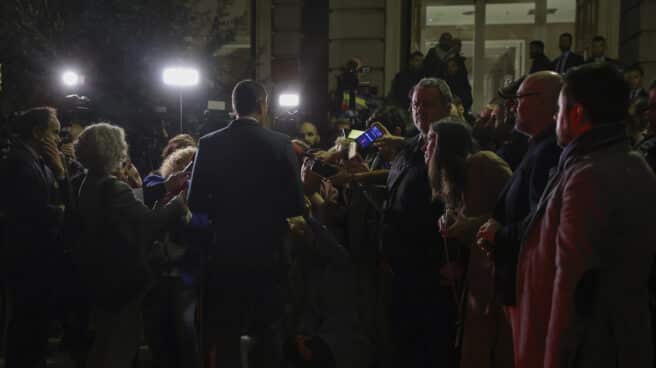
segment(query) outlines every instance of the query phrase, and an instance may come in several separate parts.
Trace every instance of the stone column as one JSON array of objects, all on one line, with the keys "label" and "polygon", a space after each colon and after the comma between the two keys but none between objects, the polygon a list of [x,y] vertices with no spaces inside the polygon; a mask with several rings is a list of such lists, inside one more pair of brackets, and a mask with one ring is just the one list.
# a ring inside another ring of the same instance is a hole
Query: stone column
[{"label": "stone column", "polygon": [[534,40],[540,40],[547,43],[547,34],[546,30],[547,16],[547,0],[536,0],[535,3],[534,17],[535,21],[534,32]]},{"label": "stone column", "polygon": [[472,108],[473,111],[477,111],[488,102],[484,100],[484,81],[485,77],[484,73],[485,61],[485,30],[486,26],[485,22],[486,4],[485,0],[476,0],[475,5],[474,39],[474,50],[473,71],[474,77],[473,94],[474,104]]},{"label": "stone column", "polygon": [[620,59],[623,63],[630,64],[636,62],[640,62],[645,71],[645,87],[648,87],[649,82],[656,78],[656,20],[656,0],[621,0],[620,46]]},{"label": "stone column", "polygon": [[397,0],[386,0],[385,21],[385,56],[384,87],[382,86],[385,96],[389,91],[393,78],[400,68],[401,53],[407,53],[407,50],[401,50],[401,19],[402,13],[401,2]]},{"label": "stone column", "polygon": [[255,44],[256,62],[255,71],[257,80],[270,86],[271,80],[271,50],[272,28],[272,4],[271,0],[257,0],[257,6],[250,10],[255,13],[256,24],[255,27]]}]

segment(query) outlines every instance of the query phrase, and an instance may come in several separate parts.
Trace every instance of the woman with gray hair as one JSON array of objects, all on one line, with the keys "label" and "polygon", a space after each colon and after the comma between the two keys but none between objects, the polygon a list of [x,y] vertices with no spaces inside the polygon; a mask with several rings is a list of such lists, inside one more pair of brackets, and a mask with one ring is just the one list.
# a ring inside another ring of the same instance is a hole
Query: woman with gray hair
[{"label": "woman with gray hair", "polygon": [[76,154],[81,163],[89,170],[79,190],[78,211],[80,219],[81,235],[79,242],[74,249],[74,255],[84,283],[91,299],[95,321],[96,335],[88,360],[88,367],[130,367],[140,342],[142,326],[141,313],[141,301],[152,280],[146,257],[150,245],[155,234],[168,227],[183,221],[189,214],[184,198],[184,192],[159,209],[152,211],[136,198],[128,185],[113,175],[127,158],[127,145],[123,128],[100,122],[85,128],[76,142]]}]

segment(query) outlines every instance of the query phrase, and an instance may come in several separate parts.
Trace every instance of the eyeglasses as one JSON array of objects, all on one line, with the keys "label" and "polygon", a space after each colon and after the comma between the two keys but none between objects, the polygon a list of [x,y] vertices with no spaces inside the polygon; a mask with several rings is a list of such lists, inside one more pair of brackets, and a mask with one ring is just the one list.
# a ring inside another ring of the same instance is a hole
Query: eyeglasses
[{"label": "eyeglasses", "polygon": [[542,93],[540,92],[525,92],[527,93],[517,94],[513,95],[512,98],[518,100],[522,98],[532,96],[539,95]]}]

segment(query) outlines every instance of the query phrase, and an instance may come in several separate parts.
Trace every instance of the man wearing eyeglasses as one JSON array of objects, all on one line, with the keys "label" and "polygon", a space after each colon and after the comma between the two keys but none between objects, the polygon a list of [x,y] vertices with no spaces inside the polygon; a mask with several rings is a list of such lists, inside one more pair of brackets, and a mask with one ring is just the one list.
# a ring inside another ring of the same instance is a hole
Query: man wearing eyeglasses
[{"label": "man wearing eyeglasses", "polygon": [[530,138],[528,150],[509,182],[498,199],[493,218],[481,227],[478,234],[478,243],[494,258],[496,270],[496,293],[501,303],[508,306],[514,306],[516,297],[515,290],[516,270],[520,240],[525,228],[525,221],[531,210],[535,208],[546,185],[551,169],[557,165],[561,149],[557,143],[555,131],[555,116],[558,111],[558,97],[562,82],[561,75],[550,71],[542,71],[528,76],[521,84],[515,96],[517,103],[516,129]]},{"label": "man wearing eyeglasses", "polygon": [[636,150],[642,154],[652,169],[656,172],[656,80],[653,80],[650,86],[648,94],[648,104],[647,109],[637,113],[642,113],[646,114],[648,123],[649,123],[645,137],[635,146]]}]

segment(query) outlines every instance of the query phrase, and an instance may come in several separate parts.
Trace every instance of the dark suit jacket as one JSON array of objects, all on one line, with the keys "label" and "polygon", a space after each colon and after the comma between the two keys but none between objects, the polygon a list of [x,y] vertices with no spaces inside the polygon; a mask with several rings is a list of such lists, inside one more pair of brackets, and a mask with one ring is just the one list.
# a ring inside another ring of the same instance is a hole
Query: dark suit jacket
[{"label": "dark suit jacket", "polygon": [[449,52],[450,51],[444,51],[438,44],[429,50],[424,59],[423,66],[424,75],[427,77],[442,78],[445,74],[446,70],[446,58]]},{"label": "dark suit jacket", "polygon": [[442,241],[437,230],[436,222],[443,210],[431,203],[431,191],[427,174],[427,168],[424,162],[424,155],[420,148],[419,135],[407,140],[405,146],[392,162],[387,182],[388,191],[389,195],[385,213],[386,230],[384,242],[385,250],[390,257],[390,261],[396,273],[402,276],[404,272],[420,274],[430,270],[435,270],[443,259]]},{"label": "dark suit jacket", "polygon": [[550,171],[557,165],[561,149],[556,142],[555,127],[551,127],[534,137],[529,144],[529,149],[499,197],[494,212],[494,219],[501,223],[502,227],[496,232],[495,263],[495,274],[497,294],[503,304],[513,305],[515,301],[515,285],[517,260],[521,238],[525,230],[526,225],[525,220],[531,212],[537,205],[548,180]]},{"label": "dark suit jacket", "polygon": [[656,172],[656,135],[647,135],[633,148],[642,155],[645,159],[654,172]]},{"label": "dark suit jacket", "polygon": [[553,60],[552,69],[558,73],[565,72],[570,69],[577,66],[584,64],[584,58],[580,55],[574,53],[570,51],[565,60],[564,67],[562,67],[561,63],[564,57],[564,54],[562,54]]},{"label": "dark suit jacket", "polygon": [[189,205],[192,212],[208,214],[216,239],[210,252],[212,257],[225,268],[235,268],[237,272],[252,269],[262,270],[272,267],[287,227],[285,219],[301,215],[305,204],[300,179],[300,169],[288,136],[263,128],[253,119],[237,119],[225,128],[209,134],[200,139],[195,161],[189,195]]},{"label": "dark suit jacket", "polygon": [[[621,71],[623,70],[623,66],[621,62],[615,59],[610,58],[608,57],[604,57],[604,62],[612,65],[619,69]],[[585,62],[586,64],[590,63],[594,63],[596,62],[594,58],[590,57]]]},{"label": "dark suit jacket", "polygon": [[445,80],[451,89],[452,93],[460,98],[466,111],[470,111],[473,101],[471,85],[470,85],[466,73],[459,73],[454,76],[445,76],[444,80]]},{"label": "dark suit jacket", "polygon": [[406,70],[400,71],[395,77],[392,82],[392,86],[388,97],[394,104],[407,109],[410,104],[409,92],[422,77],[424,72],[421,70],[414,71],[407,68]]},{"label": "dark suit jacket", "polygon": [[0,205],[7,220],[7,250],[1,257],[3,265],[1,270],[8,273],[10,277],[20,279],[31,278],[40,279],[43,274],[49,274],[56,258],[63,254],[63,249],[59,243],[59,239],[64,217],[63,202],[63,193],[67,184],[64,180],[58,181],[40,156],[27,146],[18,143],[3,161],[0,168],[3,176],[0,193]]},{"label": "dark suit jacket", "polygon": [[530,69],[529,74],[541,71],[552,70],[552,64],[551,62],[546,55],[542,54],[540,54],[533,59],[532,65]]}]

